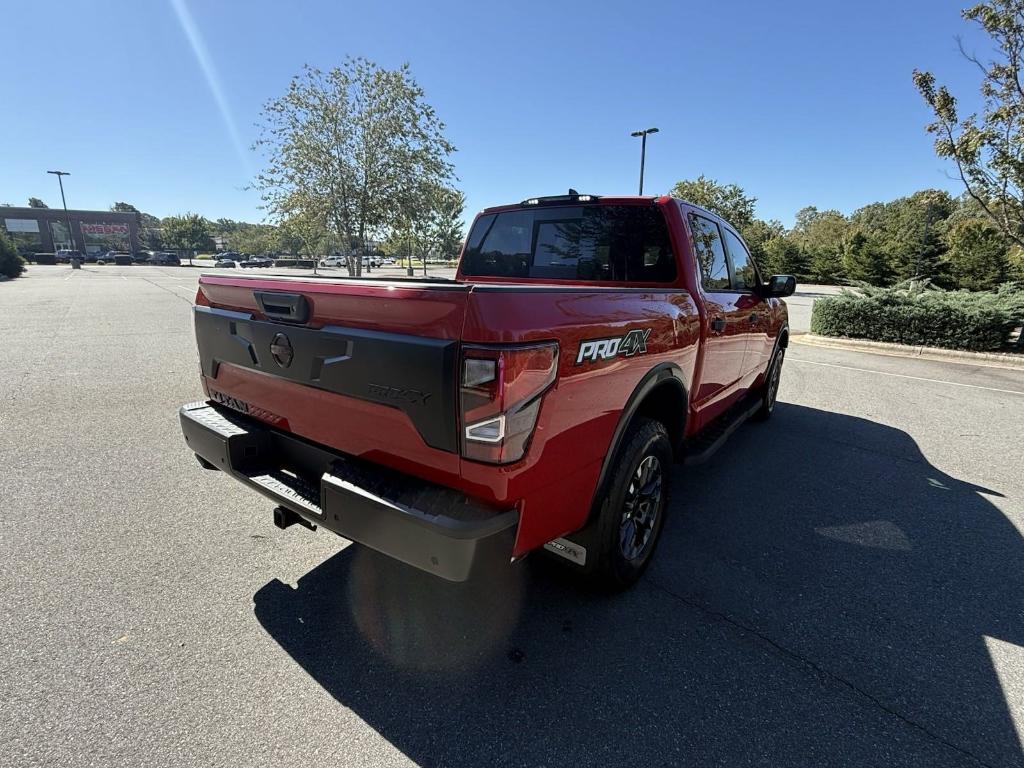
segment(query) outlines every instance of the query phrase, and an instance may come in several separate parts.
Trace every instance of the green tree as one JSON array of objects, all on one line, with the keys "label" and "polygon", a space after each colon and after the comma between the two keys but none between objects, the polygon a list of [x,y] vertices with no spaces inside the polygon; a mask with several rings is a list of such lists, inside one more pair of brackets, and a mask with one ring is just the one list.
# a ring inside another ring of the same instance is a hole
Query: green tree
[{"label": "green tree", "polygon": [[139,231],[139,237],[143,245],[148,248],[154,250],[162,249],[162,244],[159,243],[159,233],[153,233],[147,230],[143,223],[143,215],[135,206],[125,202],[114,202],[110,207],[110,212],[134,213]]},{"label": "green tree", "polygon": [[[880,254],[885,263],[886,280],[903,280],[916,277],[941,278],[943,266],[941,258],[945,250],[943,238],[947,220],[957,208],[957,204],[949,194],[941,190],[924,190],[886,203],[876,202],[855,211],[850,218],[851,227],[865,235],[870,245],[871,253],[860,253],[871,262]],[[882,274],[869,264],[868,271],[875,274]]]},{"label": "green tree", "polygon": [[465,195],[460,191],[450,187],[441,186],[436,189],[432,198],[429,202],[431,209],[431,216],[429,228],[431,250],[443,259],[449,260],[457,257],[461,249],[463,238],[463,218],[465,206]]},{"label": "green tree", "polygon": [[785,234],[785,229],[781,222],[776,220],[766,221],[755,219],[750,223],[741,229],[740,233],[750,250],[752,256],[762,274],[768,274],[768,262],[766,248],[768,242]]},{"label": "green tree", "polygon": [[898,281],[919,277],[942,278],[942,256],[945,250],[945,244],[942,237],[945,230],[944,222],[952,214],[956,204],[947,192],[939,190],[922,190],[907,197],[898,199],[888,204],[890,219],[887,248],[889,267]]},{"label": "green tree", "polygon": [[25,266],[25,262],[18,253],[14,243],[7,235],[7,234],[0,229],[0,275],[13,279],[19,276],[23,273]]},{"label": "green tree", "polygon": [[747,195],[742,188],[734,184],[722,184],[701,174],[696,180],[684,180],[677,182],[671,191],[671,195],[688,201],[704,208],[722,217],[738,230],[742,230],[752,224],[755,218],[755,206],[757,199]]},{"label": "green tree", "polygon": [[161,220],[157,217],[141,211],[138,215],[140,230],[140,238],[145,248],[153,250],[159,250],[164,249],[162,224]]},{"label": "green tree", "polygon": [[944,257],[950,274],[957,287],[973,290],[992,290],[1008,279],[1009,266],[1006,241],[1000,229],[988,219],[957,221],[945,234],[948,250]]},{"label": "green tree", "polygon": [[168,247],[180,250],[188,251],[190,262],[192,256],[196,251],[212,249],[212,244],[209,229],[209,222],[200,215],[193,213],[187,213],[177,216],[169,216],[162,220],[162,239]]},{"label": "green tree", "polygon": [[[342,66],[326,72],[308,66],[293,79],[286,94],[264,105],[260,136],[254,148],[265,153],[266,163],[255,181],[272,216],[279,222],[299,215],[305,220],[321,217],[324,228],[340,242],[364,247],[369,237],[380,234],[409,214],[396,210],[395,200],[412,201],[412,196],[402,192],[431,183],[443,184],[453,173],[448,157],[455,150],[444,135],[444,127],[406,65],[390,71],[362,58],[347,58]],[[361,259],[349,258],[350,274],[361,273]]]},{"label": "green tree", "polygon": [[772,238],[764,244],[765,269],[763,270],[765,277],[775,274],[789,274],[799,277],[805,276],[807,269],[807,265],[802,250],[787,236],[781,235]]},{"label": "green tree", "polygon": [[928,132],[936,136],[935,149],[938,156],[952,160],[968,193],[1009,240],[1024,248],[1024,90],[1021,73],[1024,68],[1024,0],[990,0],[969,7],[962,12],[963,19],[978,24],[991,39],[995,58],[985,61],[961,49],[967,59],[981,71],[981,86],[984,108],[981,115],[973,114],[961,119],[955,98],[945,86],[936,86],[936,79],[931,72],[915,70],[913,76],[915,85],[934,114],[934,121],[927,126]]},{"label": "green tree", "polygon": [[885,254],[878,244],[862,230],[858,229],[853,232],[844,243],[843,252],[843,264],[846,277],[851,280],[864,282],[877,286],[886,285],[889,281],[889,268]]},{"label": "green tree", "polygon": [[48,208],[49,206],[38,197],[29,197],[28,202],[28,206],[32,208]]},{"label": "green tree", "polygon": [[808,206],[797,212],[795,225],[790,236],[800,249],[807,264],[808,275],[815,281],[831,284],[840,283],[845,276],[843,260],[843,245],[850,226],[849,220],[836,210],[819,211],[815,206]]},{"label": "green tree", "polygon": [[230,238],[230,244],[231,250],[251,254],[263,254],[272,252],[277,250],[278,239],[277,226],[262,224],[251,224],[245,223],[237,228]]},{"label": "green tree", "polygon": [[1008,271],[1008,277],[1012,280],[1024,282],[1024,249],[1014,244],[1009,250],[1007,255]]},{"label": "green tree", "polygon": [[245,223],[226,218],[218,218],[211,224],[211,228],[214,233],[218,235],[228,236],[236,231],[243,226],[245,226]]},{"label": "green tree", "polygon": [[278,228],[278,238],[280,250],[316,259],[320,255],[326,253],[330,248],[329,235],[326,225],[326,217],[313,210],[299,210],[282,221]]}]

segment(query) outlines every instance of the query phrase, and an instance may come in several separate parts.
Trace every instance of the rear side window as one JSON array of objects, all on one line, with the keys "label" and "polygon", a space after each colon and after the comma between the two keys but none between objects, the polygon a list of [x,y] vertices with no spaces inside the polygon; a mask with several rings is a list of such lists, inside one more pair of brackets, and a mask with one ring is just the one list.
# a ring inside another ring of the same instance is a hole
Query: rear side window
[{"label": "rear side window", "polygon": [[729,255],[733,266],[732,285],[733,289],[739,291],[753,290],[758,282],[754,264],[747,249],[739,238],[726,228],[724,232]]},{"label": "rear side window", "polygon": [[660,210],[652,206],[579,205],[527,208],[482,216],[477,219],[468,238],[461,265],[463,275],[480,276],[634,282],[672,282],[676,276],[675,262],[666,225]]},{"label": "rear side window", "polygon": [[714,221],[691,212],[689,216],[695,255],[700,273],[702,287],[707,290],[730,290],[730,282],[722,236],[718,225]]}]

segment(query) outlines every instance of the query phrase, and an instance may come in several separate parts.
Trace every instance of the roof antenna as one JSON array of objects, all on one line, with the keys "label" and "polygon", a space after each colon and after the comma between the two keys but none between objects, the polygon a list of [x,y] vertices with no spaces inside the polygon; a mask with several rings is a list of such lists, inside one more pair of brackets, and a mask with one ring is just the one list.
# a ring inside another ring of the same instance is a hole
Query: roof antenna
[{"label": "roof antenna", "polygon": [[578,197],[579,193],[574,189],[573,188],[569,188],[569,192],[568,192],[570,196]]}]

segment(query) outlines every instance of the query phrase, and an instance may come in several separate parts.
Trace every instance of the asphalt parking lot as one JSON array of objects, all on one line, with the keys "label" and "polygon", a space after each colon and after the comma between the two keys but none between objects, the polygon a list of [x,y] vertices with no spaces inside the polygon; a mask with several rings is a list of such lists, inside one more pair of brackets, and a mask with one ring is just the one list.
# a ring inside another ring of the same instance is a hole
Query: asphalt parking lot
[{"label": "asphalt parking lot", "polygon": [[1021,766],[1024,715],[1024,371],[885,356],[792,344],[786,362],[778,411],[770,423],[744,425],[708,464],[675,474],[672,509],[655,562],[636,589],[611,598],[574,586],[540,557],[469,586],[443,583],[323,533],[273,528],[269,503],[221,475],[200,470],[179,436],[177,407],[201,396],[190,316],[197,271],[169,267],[30,267],[26,277],[0,284],[0,552],[0,763],[19,766],[610,765]]}]

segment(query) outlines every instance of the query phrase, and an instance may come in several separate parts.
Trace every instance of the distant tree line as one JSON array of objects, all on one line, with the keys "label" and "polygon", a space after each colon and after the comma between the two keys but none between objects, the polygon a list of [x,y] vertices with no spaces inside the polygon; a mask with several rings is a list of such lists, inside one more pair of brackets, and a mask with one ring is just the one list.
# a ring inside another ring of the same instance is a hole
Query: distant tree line
[{"label": "distant tree line", "polygon": [[847,215],[810,206],[797,211],[792,229],[775,220],[763,222],[754,215],[756,200],[735,184],[722,184],[702,176],[697,179],[677,183],[671,193],[721,215],[741,232],[762,274],[793,274],[804,280],[825,283],[864,282],[880,286],[891,285],[911,278],[926,277],[942,287],[988,290],[1009,280],[1024,279],[1024,251],[1004,234],[967,192],[958,199],[941,190],[925,190],[887,202],[874,202]]},{"label": "distant tree line", "polygon": [[[253,223],[225,218],[211,220],[193,212],[160,218],[140,211],[129,203],[119,202],[110,207],[112,211],[133,212],[138,216],[140,240],[144,248],[152,250],[170,249],[200,253],[211,253],[219,250],[260,255],[303,255],[314,257],[335,252],[347,253],[360,248],[360,243],[354,239],[347,243],[322,231],[315,226],[303,227],[307,223],[300,217],[292,217],[279,224]],[[464,199],[460,191],[450,198],[448,209],[442,210],[441,225],[430,238],[414,230],[408,233],[393,231],[378,246],[379,250],[389,255],[406,255],[410,250],[422,255],[425,251],[440,259],[456,259],[461,248],[463,233],[462,217],[464,209]]]}]

